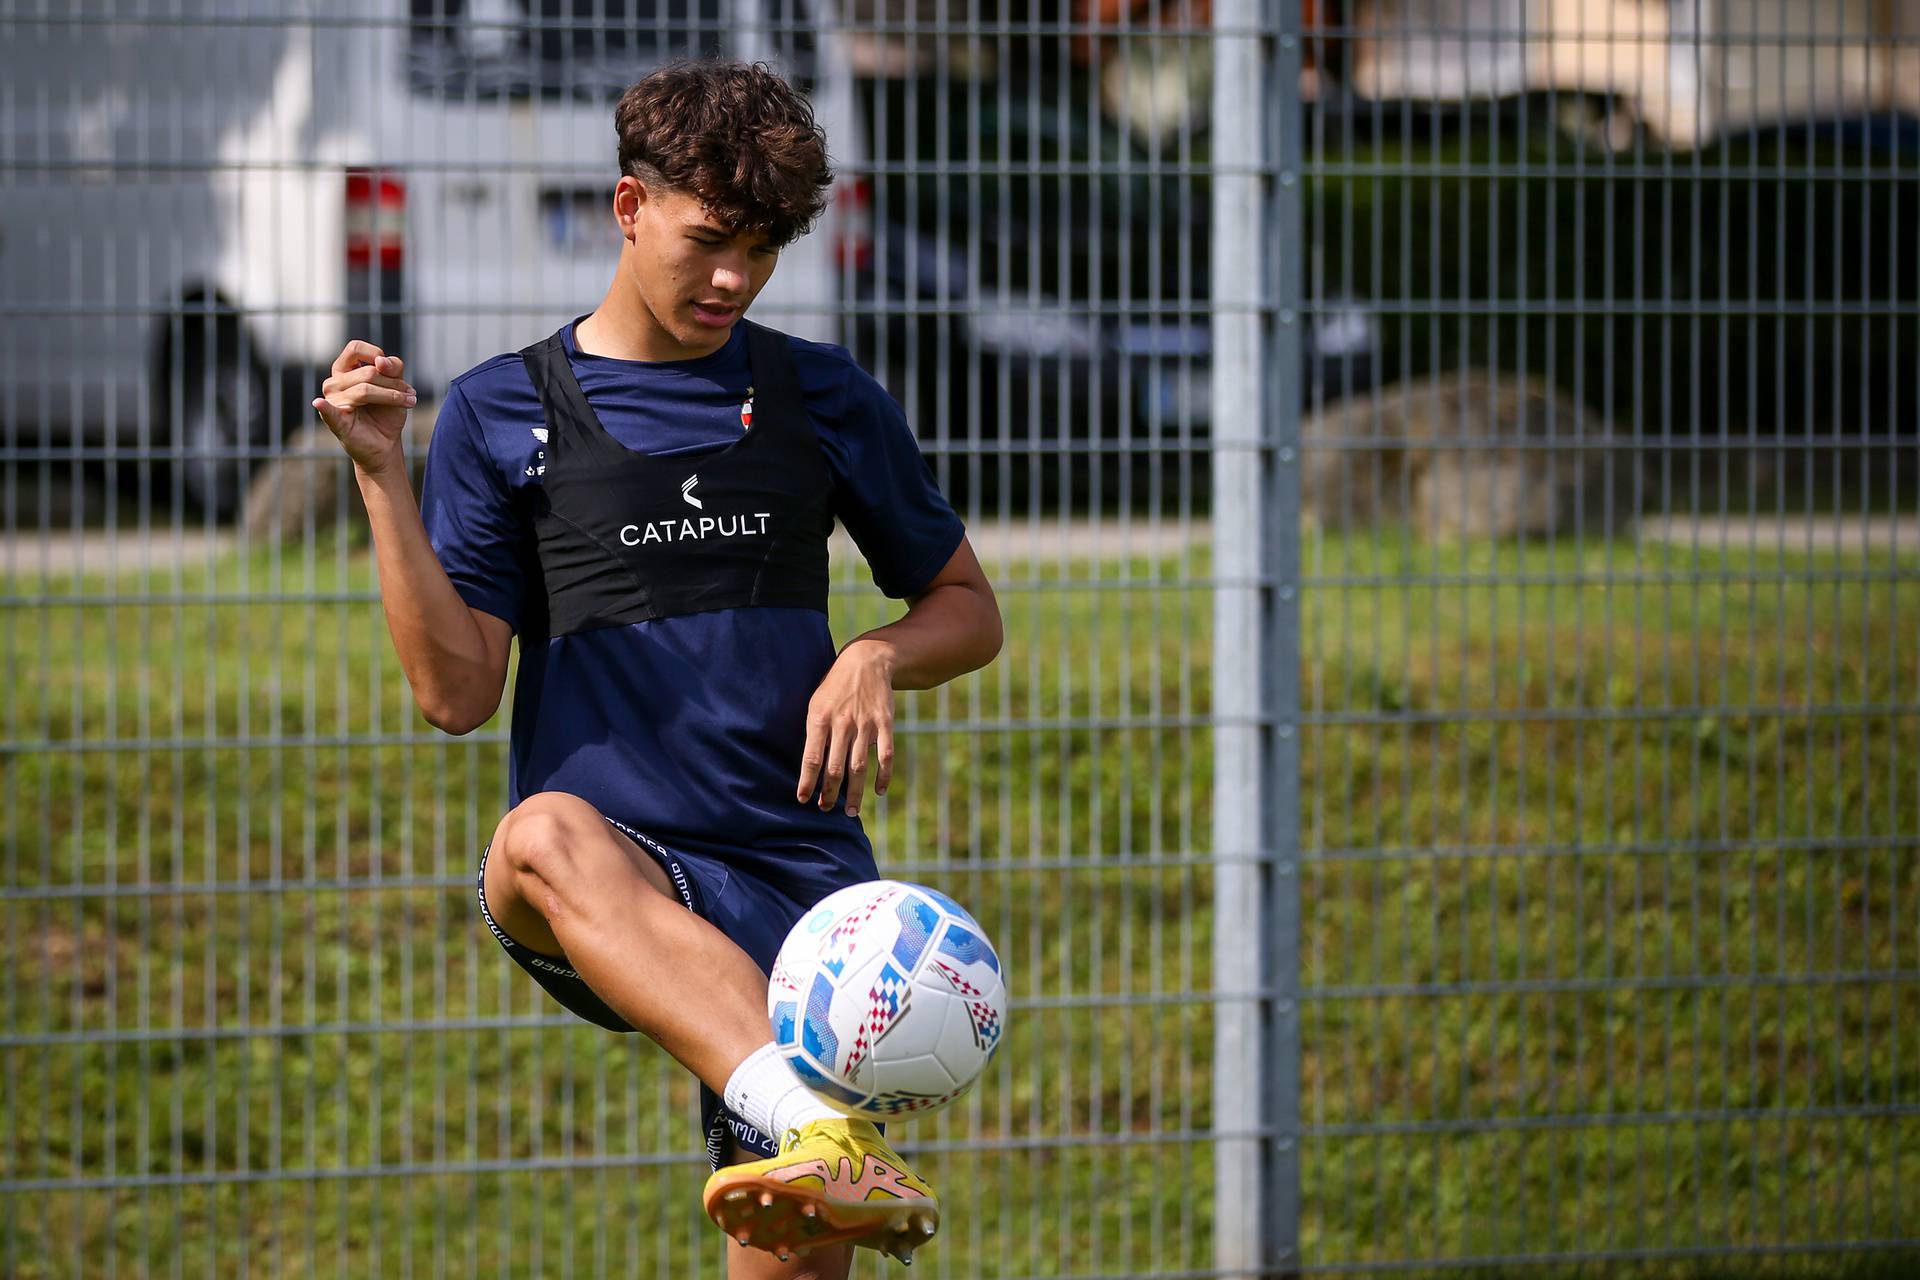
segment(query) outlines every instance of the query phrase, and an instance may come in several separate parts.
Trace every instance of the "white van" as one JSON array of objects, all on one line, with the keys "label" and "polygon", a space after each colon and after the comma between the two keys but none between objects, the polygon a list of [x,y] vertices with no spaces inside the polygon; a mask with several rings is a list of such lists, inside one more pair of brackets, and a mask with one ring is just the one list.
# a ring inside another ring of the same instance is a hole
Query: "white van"
[{"label": "white van", "polygon": [[[526,345],[599,301],[618,250],[609,204],[617,170],[611,106],[624,86],[670,58],[709,52],[772,63],[810,91],[840,173],[856,172],[861,156],[850,76],[824,0],[359,0],[323,6],[304,0],[234,6],[215,0],[153,6],[122,0],[129,17],[85,13],[6,20],[0,76],[0,446],[10,461],[147,458],[187,503],[222,516],[236,507],[251,461],[283,437],[347,336],[366,336],[407,357],[410,378],[428,392],[489,355]],[[788,249],[754,316],[807,337],[835,339],[842,262],[862,251],[857,201],[840,192],[821,227]]]}]

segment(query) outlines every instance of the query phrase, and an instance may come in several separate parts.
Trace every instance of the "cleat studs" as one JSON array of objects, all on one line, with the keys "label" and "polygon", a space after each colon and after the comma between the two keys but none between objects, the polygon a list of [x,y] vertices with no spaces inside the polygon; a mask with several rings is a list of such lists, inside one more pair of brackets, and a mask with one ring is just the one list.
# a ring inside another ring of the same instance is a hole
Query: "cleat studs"
[{"label": "cleat studs", "polygon": [[801,1213],[804,1218],[811,1219],[815,1218],[817,1214],[817,1207],[811,1203],[806,1203],[801,1206]]},{"label": "cleat studs", "polygon": [[771,1207],[775,1196],[769,1191],[762,1190],[758,1198],[758,1202],[761,1207]]},{"label": "cleat studs", "polygon": [[743,1230],[737,1233],[735,1237],[736,1241],[742,1246],[749,1246],[751,1239],[751,1232]]},{"label": "cleat studs", "polygon": [[727,1201],[736,1203],[747,1198],[749,1192],[744,1188],[734,1188],[724,1193],[723,1199]]},{"label": "cleat studs", "polygon": [[910,1267],[913,1263],[913,1254],[911,1250],[906,1250],[897,1255],[902,1265]]}]

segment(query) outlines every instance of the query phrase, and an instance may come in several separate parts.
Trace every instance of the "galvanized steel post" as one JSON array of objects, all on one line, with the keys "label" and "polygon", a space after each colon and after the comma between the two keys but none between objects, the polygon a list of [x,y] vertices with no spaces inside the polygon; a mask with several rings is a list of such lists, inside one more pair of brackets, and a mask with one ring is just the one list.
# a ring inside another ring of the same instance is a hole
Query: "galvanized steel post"
[{"label": "galvanized steel post", "polygon": [[1214,806],[1215,894],[1214,976],[1215,988],[1215,1266],[1230,1275],[1286,1275],[1299,1267],[1299,1163],[1298,590],[1298,470],[1301,348],[1299,10],[1291,4],[1269,18],[1255,0],[1224,0],[1214,8],[1213,372],[1215,617],[1213,686],[1216,705]]}]

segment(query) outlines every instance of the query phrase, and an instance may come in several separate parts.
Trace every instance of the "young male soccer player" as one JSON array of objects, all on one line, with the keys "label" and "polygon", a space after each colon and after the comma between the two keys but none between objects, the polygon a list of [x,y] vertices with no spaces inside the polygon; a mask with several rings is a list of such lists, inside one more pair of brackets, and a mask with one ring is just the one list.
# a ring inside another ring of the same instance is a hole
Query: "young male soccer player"
[{"label": "young male soccer player", "polygon": [[[511,806],[479,864],[480,909],[500,945],[564,1006],[609,1030],[646,1032],[702,1080],[710,1215],[743,1247],[728,1249],[731,1277],[845,1277],[856,1245],[907,1259],[938,1227],[938,1201],[871,1126],[826,1109],[792,1075],[770,1042],[765,975],[790,925],[829,891],[877,876],[858,813],[874,754],[876,795],[890,780],[893,690],[934,686],[992,660],[1002,640],[997,603],[954,513],[938,492],[896,404],[840,348],[806,342],[742,321],[785,246],[820,215],[831,178],[822,134],[804,100],[765,68],[705,61],[666,67],[628,90],[615,111],[620,171],[611,210],[624,241],[614,279],[598,309],[520,352],[491,359],[453,381],[440,412],[417,507],[397,440],[412,393],[400,358],[361,341],[347,344],[314,405],[352,457],[369,512],[389,629],[419,707],[436,727],[463,734],[497,709],[512,635],[521,643],[511,735]],[[904,617],[835,649],[826,619],[827,536],[837,515],[887,592],[909,603]]]}]

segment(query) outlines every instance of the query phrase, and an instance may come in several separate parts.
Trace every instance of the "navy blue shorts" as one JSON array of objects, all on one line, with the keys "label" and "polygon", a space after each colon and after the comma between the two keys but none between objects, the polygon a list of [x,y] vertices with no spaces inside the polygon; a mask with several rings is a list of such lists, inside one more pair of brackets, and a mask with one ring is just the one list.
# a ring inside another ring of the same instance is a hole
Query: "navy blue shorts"
[{"label": "navy blue shorts", "polygon": [[[657,841],[609,817],[608,821],[660,864],[685,906],[721,930],[768,972],[790,928],[814,904],[798,902],[775,888],[707,856],[671,851]],[[483,850],[477,884],[481,910],[487,926],[507,953],[563,1006],[583,1019],[615,1032],[632,1032],[636,1029],[609,1007],[561,956],[542,955],[513,940],[496,924],[486,903],[484,885],[486,854]],[[727,1160],[729,1137],[757,1156],[776,1155],[778,1143],[727,1109],[720,1097],[701,1085],[702,1132],[709,1160],[716,1170]]]}]

